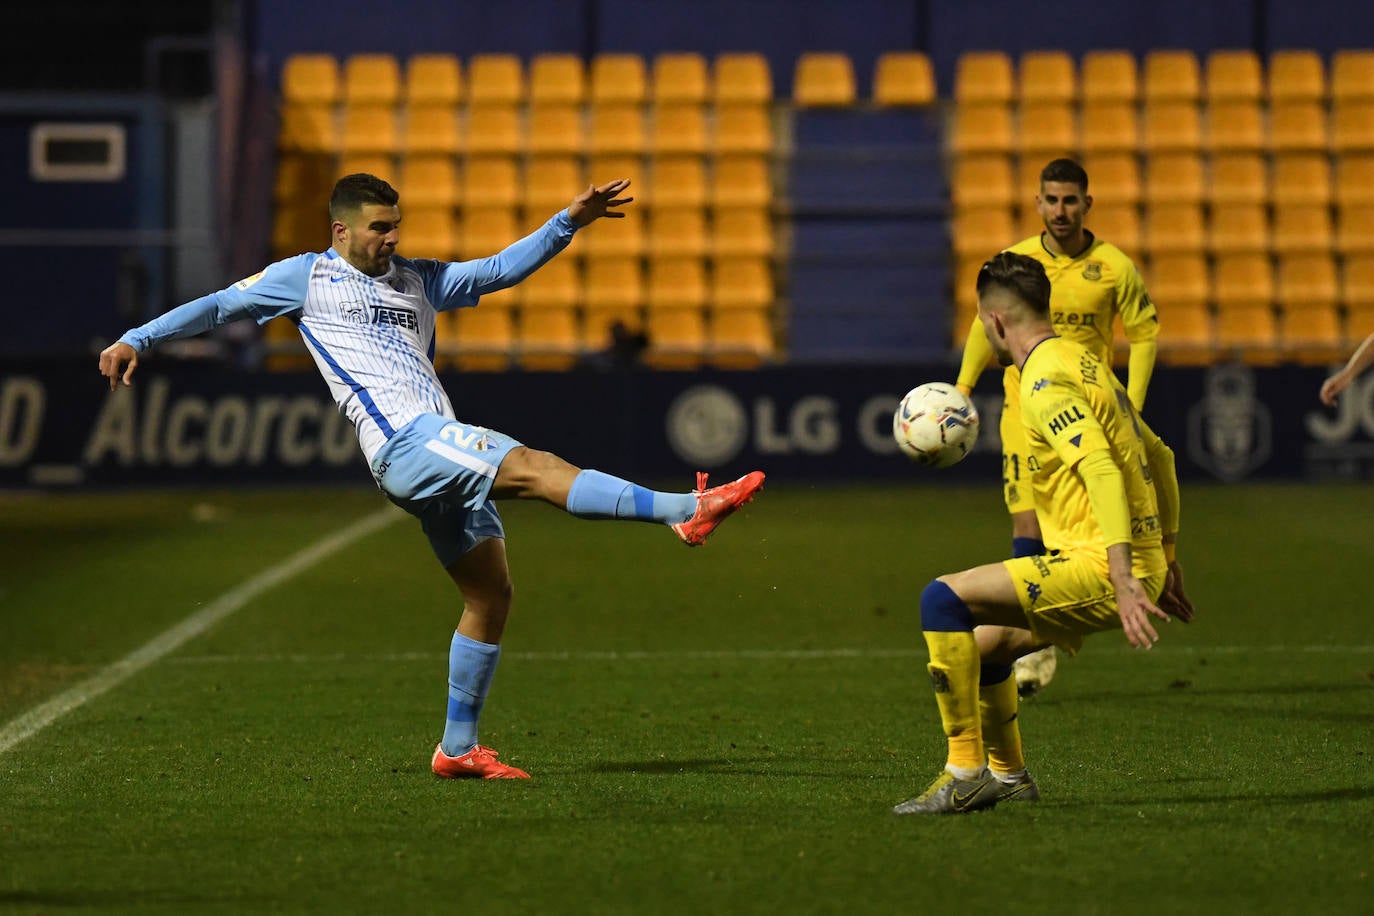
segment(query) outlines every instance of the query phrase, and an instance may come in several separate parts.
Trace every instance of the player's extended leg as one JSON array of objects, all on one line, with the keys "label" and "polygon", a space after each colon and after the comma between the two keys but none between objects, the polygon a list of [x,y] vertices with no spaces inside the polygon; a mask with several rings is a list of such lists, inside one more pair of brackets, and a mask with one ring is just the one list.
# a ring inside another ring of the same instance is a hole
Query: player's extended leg
[{"label": "player's extended leg", "polygon": [[1026,769],[1019,726],[1019,698],[1012,672],[1012,665],[1015,660],[1039,648],[1032,633],[1025,629],[1000,626],[979,626],[974,630],[981,658],[979,685],[980,725],[989,768],[1000,784],[997,802],[1024,800],[1034,801],[1039,799],[1038,787]]},{"label": "player's extended leg", "polygon": [[698,474],[698,488],[690,493],[668,493],[649,489],[600,471],[579,469],[556,455],[522,446],[514,449],[502,461],[492,486],[491,496],[540,499],[582,518],[636,520],[668,524],[690,546],[702,544],[719,523],[741,506],[750,501],[763,484],[764,473],[756,471],[728,484],[706,489],[706,475]]}]

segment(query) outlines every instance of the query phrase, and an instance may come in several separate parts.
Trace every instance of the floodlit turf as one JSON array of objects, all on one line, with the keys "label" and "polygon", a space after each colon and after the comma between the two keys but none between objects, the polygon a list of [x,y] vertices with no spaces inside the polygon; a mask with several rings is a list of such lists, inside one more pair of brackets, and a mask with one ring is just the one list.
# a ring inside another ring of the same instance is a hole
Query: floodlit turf
[{"label": "floodlit turf", "polygon": [[[1001,556],[1009,539],[996,488],[808,488],[771,481],[767,491],[696,551],[651,526],[573,521],[545,506],[504,504],[517,604],[483,727],[483,740],[537,777],[530,783],[442,782],[427,771],[443,722],[447,646],[458,602],[413,521],[403,518],[257,597],[209,631],[0,756],[0,912],[666,913],[1218,913],[1368,912],[1374,832],[1374,638],[1365,570],[1374,566],[1370,487],[1186,487],[1182,552],[1201,619],[1167,627],[1155,652],[1130,652],[1119,633],[1097,636],[1021,714],[1029,759],[1045,800],[960,818],[895,819],[888,808],[925,788],[944,758],[916,612],[918,592],[933,575]],[[0,497],[0,726],[112,663],[273,564],[384,506],[375,493],[331,491]]]}]

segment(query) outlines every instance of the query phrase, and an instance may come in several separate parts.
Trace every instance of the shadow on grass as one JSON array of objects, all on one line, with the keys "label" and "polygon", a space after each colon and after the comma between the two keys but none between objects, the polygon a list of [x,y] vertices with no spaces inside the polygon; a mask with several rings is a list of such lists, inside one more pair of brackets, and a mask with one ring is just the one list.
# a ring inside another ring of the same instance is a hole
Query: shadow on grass
[{"label": "shadow on grass", "polygon": [[1281,805],[1352,801],[1368,801],[1374,793],[1374,786],[1363,786],[1319,791],[1284,793],[1268,791],[1258,791],[1248,794],[1207,795],[1116,799],[1092,802],[1093,807],[1156,807],[1168,805],[1247,803],[1265,805]]}]

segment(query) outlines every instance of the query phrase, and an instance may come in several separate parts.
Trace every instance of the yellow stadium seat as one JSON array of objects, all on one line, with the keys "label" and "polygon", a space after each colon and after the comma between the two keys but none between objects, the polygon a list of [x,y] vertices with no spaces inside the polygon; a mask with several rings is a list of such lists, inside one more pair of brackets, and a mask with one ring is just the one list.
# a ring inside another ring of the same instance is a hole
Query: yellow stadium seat
[{"label": "yellow stadium seat", "polygon": [[1268,95],[1272,105],[1294,102],[1324,102],[1327,95],[1325,71],[1321,57],[1313,50],[1279,50],[1271,53],[1268,70]]},{"label": "yellow stadium seat", "polygon": [[469,156],[464,163],[461,185],[461,198],[463,206],[468,209],[483,209],[489,207],[513,209],[523,201],[519,170],[514,158],[507,156]]},{"label": "yellow stadium seat", "polygon": [[284,202],[277,205],[275,209],[272,232],[272,251],[275,258],[282,258],[308,251],[324,250],[329,244],[329,221],[327,211],[318,204],[303,205]]},{"label": "yellow stadium seat", "polygon": [[449,260],[455,257],[459,251],[457,225],[453,210],[445,206],[416,206],[407,208],[404,212],[401,233],[404,249],[408,256]]},{"label": "yellow stadium seat", "polygon": [[331,105],[338,101],[340,90],[340,78],[338,64],[333,55],[321,54],[297,54],[289,57],[283,67],[282,80],[282,96],[286,104]]},{"label": "yellow stadium seat", "polygon": [[327,154],[311,154],[283,151],[278,157],[274,179],[274,201],[281,202],[327,199],[337,178],[333,157]]},{"label": "yellow stadium seat", "polygon": [[756,155],[722,155],[715,158],[713,172],[708,191],[710,206],[714,209],[745,207],[768,209],[772,204],[773,194],[768,162],[765,157]]},{"label": "yellow stadium seat", "polygon": [[1338,104],[1351,101],[1374,102],[1374,50],[1360,49],[1343,49],[1335,52],[1331,59],[1331,82],[1330,86],[1332,102]]},{"label": "yellow stadium seat", "polygon": [[579,233],[575,243],[582,254],[591,257],[613,256],[635,258],[642,256],[646,248],[643,215],[630,212],[625,218],[600,220],[586,232]]},{"label": "yellow stadium seat", "polygon": [[572,368],[580,357],[583,347],[581,325],[576,309],[568,306],[550,305],[531,306],[526,304],[520,310],[518,344],[518,362],[521,368],[534,371],[564,371]]},{"label": "yellow stadium seat", "polygon": [[1073,108],[1068,103],[1046,102],[1025,104],[1020,107],[1017,143],[1021,155],[1048,159],[1072,155],[1079,145]]},{"label": "yellow stadium seat", "polygon": [[[1164,254],[1177,255],[1200,254],[1205,250],[1207,238],[1201,205],[1197,203],[1172,203],[1148,207],[1147,232],[1143,245],[1154,258]],[[1112,239],[1104,234],[1103,238]]]},{"label": "yellow stadium seat", "polygon": [[[1041,187],[1040,176],[1048,160],[1044,158],[1032,157],[1020,157],[1018,163],[1014,194],[1013,205],[1029,212],[1023,212],[1022,216],[1030,220],[1035,220],[1039,217],[1033,212],[1035,208],[1035,199],[1038,195]],[[1042,226],[1035,229],[1037,233]]]},{"label": "yellow stadium seat", "polygon": [[453,157],[441,155],[421,155],[403,158],[397,188],[401,195],[403,204],[408,208],[412,206],[451,208],[457,205],[460,198],[460,188],[457,164]]},{"label": "yellow stadium seat", "polygon": [[401,87],[401,74],[397,59],[392,54],[356,54],[347,58],[344,64],[343,101],[348,106],[365,105],[395,106],[400,99]]},{"label": "yellow stadium seat", "polygon": [[1270,111],[1270,147],[1274,153],[1299,152],[1326,152],[1328,148],[1327,118],[1324,106],[1315,102],[1286,102],[1273,104]]},{"label": "yellow stadium seat", "polygon": [[578,158],[573,156],[540,156],[529,159],[525,172],[523,205],[530,214],[536,217],[542,214],[546,218],[568,205],[574,197],[586,188],[582,167]]},{"label": "yellow stadium seat", "polygon": [[1257,152],[1267,147],[1266,136],[1261,109],[1257,101],[1216,101],[1209,106],[1207,116],[1207,146],[1214,153],[1243,152]]},{"label": "yellow stadium seat", "polygon": [[1197,104],[1191,102],[1171,101],[1159,101],[1146,105],[1144,113],[1143,150],[1150,155],[1161,152],[1198,151],[1202,145],[1200,117]]},{"label": "yellow stadium seat", "polygon": [[1147,275],[1147,285],[1152,299],[1160,304],[1166,319],[1171,317],[1175,306],[1181,304],[1205,304],[1210,298],[1210,276],[1205,255],[1199,250],[1181,250],[1171,253],[1157,254],[1150,259]]},{"label": "yellow stadium seat", "polygon": [[638,192],[637,185],[642,184],[644,180],[644,169],[642,156],[614,153],[589,156],[585,182],[589,184],[601,185],[617,179],[629,179],[636,184],[631,186],[629,192],[632,196]]},{"label": "yellow stadium seat", "polygon": [[1279,259],[1277,299],[1284,309],[1310,306],[1333,307],[1338,303],[1339,293],[1335,261],[1328,248],[1326,251],[1297,254],[1281,255]]},{"label": "yellow stadium seat", "polygon": [[707,302],[707,286],[704,259],[697,257],[653,256],[649,262],[647,289],[647,305],[651,313],[657,309],[670,308],[702,308]]},{"label": "yellow stadium seat", "polygon": [[1122,50],[1094,50],[1083,54],[1080,78],[1080,93],[1084,104],[1109,103],[1117,104],[1124,103],[1134,105],[1138,98],[1138,73],[1135,59],[1130,52]]},{"label": "yellow stadium seat", "polygon": [[370,153],[347,153],[340,157],[337,171],[340,176],[362,173],[373,175],[396,186],[397,171],[395,167],[395,158],[388,154]]},{"label": "yellow stadium seat", "polygon": [[282,108],[278,147],[285,151],[307,154],[335,154],[338,149],[338,129],[336,115],[332,106],[313,104],[288,104]]},{"label": "yellow stadium seat", "polygon": [[609,154],[642,154],[645,148],[644,116],[642,106],[635,104],[608,104],[593,106],[590,116],[590,135],[587,150],[594,155]]},{"label": "yellow stadium seat", "polygon": [[660,53],[654,59],[652,69],[652,99],[655,104],[683,104],[702,105],[710,98],[708,68],[704,56],[695,52]]},{"label": "yellow stadium seat", "polygon": [[[1136,206],[1104,204],[1094,206],[1085,220],[1086,226],[1097,236],[1111,243],[1133,259],[1141,253],[1142,234],[1140,218]],[[1043,228],[1043,223],[1036,217],[1039,230]]]},{"label": "yellow stadium seat", "polygon": [[1340,310],[1336,305],[1279,306],[1281,334],[1285,356],[1291,361],[1312,365],[1328,365],[1344,357],[1344,340]]},{"label": "yellow stadium seat", "polygon": [[405,155],[438,154],[457,155],[462,146],[460,124],[456,110],[447,105],[411,106],[406,113],[401,145]]},{"label": "yellow stadium seat", "polygon": [[345,154],[358,153],[381,153],[392,154],[398,149],[399,141],[394,108],[375,106],[345,108],[339,151]]},{"label": "yellow stadium seat", "polygon": [[988,207],[976,209],[967,209],[956,212],[953,220],[952,241],[955,252],[962,258],[977,259],[979,264],[1018,239],[1009,207]]},{"label": "yellow stadium seat", "polygon": [[1374,205],[1374,153],[1352,153],[1337,158],[1335,189],[1335,202],[1341,207]]},{"label": "yellow stadium seat", "polygon": [[643,57],[633,53],[601,53],[592,58],[590,80],[590,101],[596,105],[639,106],[645,101],[647,90],[647,72]]},{"label": "yellow stadium seat", "polygon": [[845,107],[853,105],[857,98],[855,75],[852,62],[847,54],[834,52],[803,52],[796,61],[793,85],[793,102],[798,107]]},{"label": "yellow stadium seat", "polygon": [[512,54],[487,53],[474,55],[468,62],[468,101],[470,105],[499,106],[514,106],[525,102],[526,92],[523,68],[520,58]]},{"label": "yellow stadium seat", "polygon": [[1177,203],[1197,204],[1202,202],[1207,192],[1207,181],[1202,157],[1194,153],[1176,152],[1153,155],[1147,159],[1145,171],[1146,179],[1144,199],[1150,205]]},{"label": "yellow stadium seat", "polygon": [[772,102],[773,90],[771,73],[767,59],[758,52],[730,52],[718,55],[714,61],[713,84],[714,100],[717,106],[735,105],[764,106]]},{"label": "yellow stadium seat", "polygon": [[1368,206],[1342,207],[1338,212],[1338,226],[1336,240],[1337,251],[1344,256],[1363,255],[1374,253],[1374,207]]},{"label": "yellow stadium seat", "polygon": [[1341,274],[1340,299],[1347,309],[1356,310],[1366,310],[1374,314],[1374,253],[1352,255],[1345,258]]},{"label": "yellow stadium seat", "polygon": [[1269,201],[1270,193],[1264,157],[1256,153],[1230,153],[1213,156],[1210,186],[1212,204],[1261,204]]},{"label": "yellow stadium seat", "polygon": [[583,310],[583,337],[586,348],[591,352],[605,351],[614,346],[616,341],[614,326],[620,325],[622,329],[621,333],[643,333],[644,317],[643,310],[639,308],[622,308],[594,305]]},{"label": "yellow stadium seat", "polygon": [[715,262],[711,277],[709,301],[715,311],[738,309],[767,309],[773,307],[775,294],[771,269],[767,259],[760,257],[722,257]]},{"label": "yellow stadium seat", "polygon": [[1267,362],[1277,358],[1279,342],[1277,319],[1273,305],[1274,292],[1272,271],[1267,254],[1236,254],[1218,257],[1214,272],[1213,294],[1217,305],[1217,332],[1219,348],[1240,353],[1249,362]]},{"label": "yellow stadium seat", "polygon": [[1080,147],[1087,156],[1100,153],[1117,152],[1136,154],[1140,141],[1138,113],[1133,103],[1109,102],[1086,103],[1082,106],[1079,122],[1079,135]]},{"label": "yellow stadium seat", "polygon": [[1100,153],[1084,159],[1083,164],[1090,180],[1090,192],[1095,199],[1126,205],[1136,205],[1142,198],[1142,183],[1137,157],[1130,153]]},{"label": "yellow stadium seat", "polygon": [[707,148],[707,136],[705,112],[702,106],[695,104],[664,103],[656,106],[652,115],[652,127],[649,146],[652,154],[656,156],[682,154],[704,154]]},{"label": "yellow stadium seat", "polygon": [[1350,153],[1374,151],[1374,101],[1358,100],[1340,101],[1333,104],[1331,126],[1331,150],[1339,155],[1345,155]]},{"label": "yellow stadium seat", "polygon": [[1012,150],[1013,133],[1010,112],[1004,103],[990,104],[971,104],[958,106],[954,113],[954,124],[950,137],[951,151],[958,156],[979,153],[998,153],[1009,154]]},{"label": "yellow stadium seat", "polygon": [[516,155],[524,149],[521,113],[515,108],[504,105],[479,104],[468,107],[466,122],[466,139],[465,152],[469,155],[493,154]]},{"label": "yellow stadium seat", "polygon": [[436,334],[441,326],[446,331],[437,346],[453,364],[463,371],[502,371],[509,368],[516,341],[513,312],[509,309],[483,304],[474,308],[463,308],[440,316],[441,320],[436,327]]},{"label": "yellow stadium seat", "polygon": [[583,121],[581,107],[564,104],[542,103],[533,105],[528,110],[526,150],[531,156],[556,155],[580,155],[587,145],[583,133]]},{"label": "yellow stadium seat", "polygon": [[584,64],[578,55],[565,53],[546,53],[533,56],[529,66],[529,101],[531,105],[568,106],[581,106],[586,98],[586,76]]},{"label": "yellow stadium seat", "polygon": [[463,83],[461,67],[455,55],[441,53],[414,54],[407,62],[405,87],[405,101],[408,106],[457,106],[463,97]]},{"label": "yellow stadium seat", "polygon": [[1258,102],[1263,94],[1263,82],[1259,56],[1251,49],[1226,49],[1211,51],[1206,59],[1205,72],[1206,100],[1211,105],[1224,102]]},{"label": "yellow stadium seat", "polygon": [[706,204],[706,189],[707,185],[703,160],[698,156],[672,156],[656,158],[652,163],[647,190],[643,188],[635,194],[637,206],[648,208],[703,208]]},{"label": "yellow stadium seat", "polygon": [[708,252],[708,235],[704,210],[700,208],[657,208],[647,212],[647,255],[657,258],[702,257]]},{"label": "yellow stadium seat", "polygon": [[1217,205],[1212,211],[1208,242],[1209,249],[1218,255],[1267,253],[1270,247],[1270,239],[1267,213],[1262,205],[1237,205]]},{"label": "yellow stadium seat", "polygon": [[584,280],[584,303],[589,308],[613,309],[622,311],[638,309],[644,304],[645,298],[643,274],[639,259],[616,257],[591,257],[587,259]]},{"label": "yellow stadium seat", "polygon": [[711,363],[721,368],[742,369],[756,368],[771,359],[776,354],[769,312],[762,309],[744,309],[728,312],[715,312],[711,314],[708,348]]},{"label": "yellow stadium seat", "polygon": [[1179,49],[1156,49],[1147,52],[1144,59],[1143,96],[1147,107],[1160,103],[1195,103],[1201,96],[1201,82],[1197,57],[1192,51]]},{"label": "yellow stadium seat", "polygon": [[748,104],[730,104],[716,108],[716,126],[713,141],[714,151],[718,154],[740,153],[749,154],[772,154],[774,141],[770,112],[765,106]]},{"label": "yellow stadium seat", "polygon": [[899,52],[887,52],[880,54],[875,64],[872,98],[876,105],[888,107],[922,107],[936,104],[938,96],[933,69],[929,56],[920,51],[903,51]]},{"label": "yellow stadium seat", "polygon": [[522,304],[527,307],[576,307],[582,303],[581,276],[577,259],[561,256],[550,260],[519,284],[523,292]]},{"label": "yellow stadium seat", "polygon": [[960,157],[954,161],[950,187],[950,196],[956,210],[990,207],[1010,208],[1019,202],[1019,197],[1014,188],[1011,161],[1008,156],[997,154],[983,154]]},{"label": "yellow stadium seat", "polygon": [[1157,342],[1160,361],[1165,364],[1186,366],[1199,365],[1208,365],[1216,359],[1216,335],[1213,316],[1207,304],[1202,302],[1183,301],[1169,304],[1167,314],[1161,322]]},{"label": "yellow stadium seat", "polygon": [[649,339],[649,347],[644,359],[653,367],[663,369],[691,369],[700,365],[706,355],[707,341],[703,309],[696,308],[662,308],[649,311],[646,327]]},{"label": "yellow stadium seat", "polygon": [[1270,199],[1276,205],[1295,205],[1312,204],[1326,206],[1331,203],[1331,176],[1328,156],[1320,153],[1292,153],[1275,156],[1273,163],[1273,188]]},{"label": "yellow stadium seat", "polygon": [[1329,207],[1323,204],[1302,203],[1275,206],[1272,242],[1273,250],[1280,255],[1303,253],[1330,252],[1333,242],[1333,230]]},{"label": "yellow stadium seat", "polygon": [[759,209],[734,208],[715,212],[712,230],[712,254],[717,258],[735,256],[756,256],[771,257],[775,248],[771,220],[767,211]]},{"label": "yellow stadium seat", "polygon": [[515,211],[511,208],[499,208],[482,206],[466,208],[463,215],[460,239],[461,256],[465,261],[489,256],[498,253],[520,237]]},{"label": "yellow stadium seat", "polygon": [[971,321],[976,314],[977,304],[976,281],[983,264],[1000,250],[1007,246],[1003,245],[955,256],[953,281],[957,323],[966,327],[955,329],[961,345]]},{"label": "yellow stadium seat", "polygon": [[1018,85],[1021,104],[1048,103],[1066,104],[1075,102],[1078,97],[1077,79],[1072,58],[1065,51],[1049,50],[1024,52],[1020,60]]},{"label": "yellow stadium seat", "polygon": [[1267,254],[1261,253],[1220,254],[1216,259],[1213,278],[1213,297],[1221,311],[1237,304],[1252,303],[1272,304],[1274,298],[1274,279],[1270,260]]},{"label": "yellow stadium seat", "polygon": [[968,51],[960,55],[957,61],[954,82],[954,98],[960,107],[972,104],[1006,104],[1012,101],[1015,94],[1012,62],[1008,55],[1000,51]]}]

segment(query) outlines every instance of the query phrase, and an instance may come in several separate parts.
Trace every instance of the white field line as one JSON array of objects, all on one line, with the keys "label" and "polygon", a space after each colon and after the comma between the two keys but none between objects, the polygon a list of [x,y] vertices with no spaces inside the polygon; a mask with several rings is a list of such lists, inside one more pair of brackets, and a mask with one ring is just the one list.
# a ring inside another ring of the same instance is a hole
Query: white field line
[{"label": "white field line", "polygon": [[337,551],[403,517],[399,510],[389,508],[363,518],[343,530],[319,540],[283,561],[260,572],[217,598],[208,605],[87,679],[71,687],[0,727],[0,754],[4,753],[66,715],[105,693],[202,634],[268,590],[294,577]]}]

